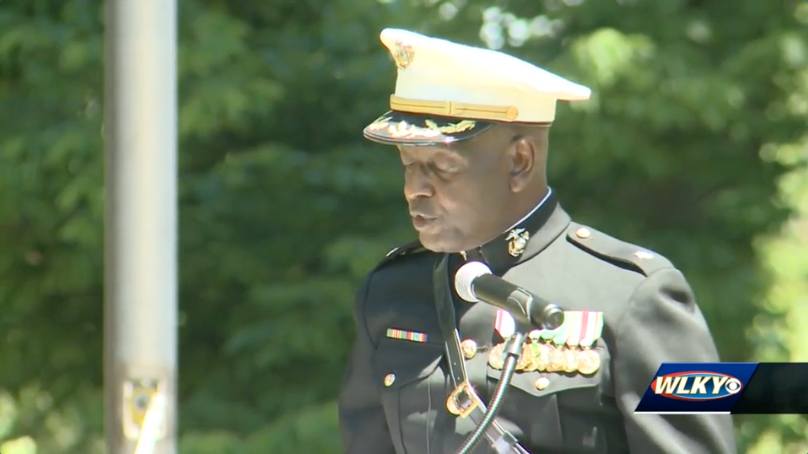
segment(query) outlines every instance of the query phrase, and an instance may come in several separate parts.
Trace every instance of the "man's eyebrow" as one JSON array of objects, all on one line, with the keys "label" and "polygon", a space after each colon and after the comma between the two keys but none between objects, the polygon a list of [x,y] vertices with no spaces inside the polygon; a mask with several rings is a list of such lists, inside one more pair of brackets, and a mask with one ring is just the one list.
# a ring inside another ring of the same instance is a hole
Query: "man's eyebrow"
[{"label": "man's eyebrow", "polygon": [[443,146],[442,148],[447,151],[463,156],[469,156],[473,152],[473,148],[471,147],[469,143],[461,142],[452,142],[454,143],[449,143]]},{"label": "man's eyebrow", "polygon": [[462,154],[466,153],[466,149],[462,147],[458,147],[458,143],[453,144],[449,143],[447,144],[434,144],[427,146],[417,146],[397,145],[397,149],[401,152],[412,150],[414,148],[418,148],[424,150],[429,150],[435,153],[440,153],[449,155],[454,154]]}]

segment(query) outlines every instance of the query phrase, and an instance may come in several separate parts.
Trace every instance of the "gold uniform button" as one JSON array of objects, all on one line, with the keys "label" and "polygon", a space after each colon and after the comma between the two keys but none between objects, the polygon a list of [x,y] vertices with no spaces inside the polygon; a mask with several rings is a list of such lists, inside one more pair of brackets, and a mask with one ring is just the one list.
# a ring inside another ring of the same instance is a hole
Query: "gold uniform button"
[{"label": "gold uniform button", "polygon": [[476,355],[477,351],[477,345],[475,341],[470,339],[465,339],[461,344],[461,348],[466,359],[472,359]]},{"label": "gold uniform button", "polygon": [[546,389],[549,385],[550,384],[550,380],[548,378],[544,377],[540,377],[535,381],[534,385],[538,390],[542,390]]},{"label": "gold uniform button", "polygon": [[383,382],[385,387],[389,387],[393,385],[396,379],[395,375],[391,373],[386,375]]},{"label": "gold uniform button", "polygon": [[591,236],[591,232],[589,229],[585,228],[579,228],[576,232],[576,236],[582,239],[586,239],[590,237]]}]

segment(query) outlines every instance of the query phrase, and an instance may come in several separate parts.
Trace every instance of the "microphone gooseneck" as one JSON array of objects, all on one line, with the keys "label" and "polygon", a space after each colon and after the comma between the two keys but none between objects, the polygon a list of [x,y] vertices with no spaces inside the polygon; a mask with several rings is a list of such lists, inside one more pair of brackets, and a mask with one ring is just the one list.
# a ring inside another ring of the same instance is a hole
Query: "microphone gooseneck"
[{"label": "microphone gooseneck", "polygon": [[[487,265],[478,261],[470,261],[461,266],[455,276],[455,289],[459,297],[469,303],[483,302],[507,311],[524,327],[529,326],[553,330],[557,328],[564,322],[564,312],[557,306],[542,299],[523,288],[517,286],[495,275]],[[504,350],[504,363],[502,375],[490,401],[490,405],[477,427],[462,446],[458,454],[468,454],[475,450],[481,441],[484,433],[494,421],[498,413],[522,352],[527,335],[526,330],[517,329],[515,333],[506,339]],[[502,439],[502,445],[498,441],[494,447],[497,452],[511,452],[512,446],[518,441],[509,434],[510,439]]]}]

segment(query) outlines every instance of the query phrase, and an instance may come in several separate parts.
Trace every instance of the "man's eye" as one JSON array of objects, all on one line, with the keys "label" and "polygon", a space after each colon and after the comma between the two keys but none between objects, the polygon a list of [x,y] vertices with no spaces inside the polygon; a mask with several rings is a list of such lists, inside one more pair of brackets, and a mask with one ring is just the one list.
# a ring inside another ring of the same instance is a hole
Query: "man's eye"
[{"label": "man's eye", "polygon": [[430,167],[435,171],[447,173],[448,172],[452,172],[456,170],[456,166],[449,162],[441,161],[431,162]]}]

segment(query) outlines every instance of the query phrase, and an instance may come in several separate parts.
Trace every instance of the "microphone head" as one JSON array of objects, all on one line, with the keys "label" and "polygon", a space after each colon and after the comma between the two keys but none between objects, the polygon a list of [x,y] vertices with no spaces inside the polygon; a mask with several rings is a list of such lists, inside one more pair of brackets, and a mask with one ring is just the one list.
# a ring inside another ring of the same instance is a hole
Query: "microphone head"
[{"label": "microphone head", "polygon": [[472,261],[466,263],[459,268],[455,277],[455,289],[460,298],[467,302],[475,303],[480,301],[474,294],[473,289],[473,281],[480,276],[488,274],[493,274],[490,268],[484,263],[477,261]]},{"label": "microphone head", "polygon": [[560,327],[564,323],[565,319],[565,314],[563,310],[556,305],[550,304],[544,310],[542,315],[543,321],[543,328],[547,330],[554,330]]}]

